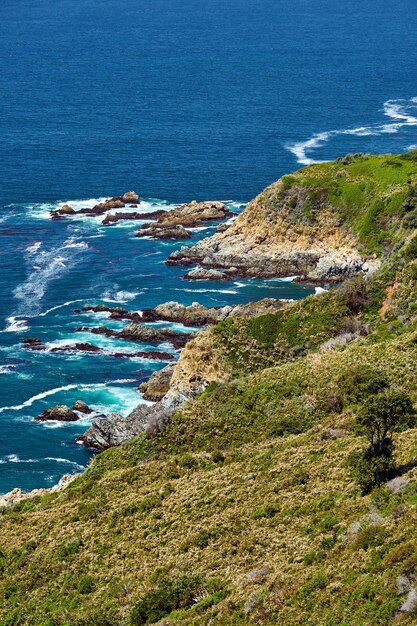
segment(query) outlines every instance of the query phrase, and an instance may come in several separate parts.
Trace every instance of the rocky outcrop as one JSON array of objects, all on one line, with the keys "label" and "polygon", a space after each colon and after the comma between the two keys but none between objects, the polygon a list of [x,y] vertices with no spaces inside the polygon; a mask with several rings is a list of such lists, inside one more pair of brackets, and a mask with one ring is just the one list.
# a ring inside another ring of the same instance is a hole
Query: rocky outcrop
[{"label": "rocky outcrop", "polygon": [[230,280],[230,276],[228,276],[225,272],[214,269],[200,268],[195,268],[186,274],[183,278],[190,280]]},{"label": "rocky outcrop", "polygon": [[[86,306],[80,311],[75,311],[76,313],[87,312],[108,312],[110,319],[125,320],[130,320],[137,323],[159,321],[164,321],[180,323],[189,327],[215,324],[225,319],[230,315],[245,317],[250,317],[278,310],[287,304],[287,302],[269,298],[236,306],[206,307],[196,302],[191,305],[186,306],[174,301],[159,304],[155,308],[132,312],[119,307],[109,307],[104,305]],[[34,342],[40,341],[33,338]]]},{"label": "rocky outcrop", "polygon": [[[379,265],[376,260],[363,258],[359,253],[353,236],[341,226],[340,220],[328,201],[326,195],[317,192],[313,202],[310,196],[312,191],[299,187],[286,188],[282,180],[277,182],[266,190],[251,203],[228,229],[203,240],[190,247],[183,247],[171,254],[166,262],[170,265],[199,265],[228,271],[234,276],[281,277],[296,275],[307,281],[339,281],[360,272],[370,273]],[[316,210],[310,212],[313,217],[305,217],[308,213],[306,206],[307,200]]]},{"label": "rocky outcrop", "polygon": [[91,208],[83,208],[77,211],[76,212],[73,208],[66,204],[60,208],[50,212],[52,220],[53,219],[61,218],[69,215],[86,214],[93,216],[99,216],[112,209],[124,208],[127,204],[134,207],[140,203],[140,198],[135,192],[131,191],[119,196],[113,197],[103,202],[98,204]]},{"label": "rocky outcrop", "polygon": [[143,224],[135,236],[140,237],[148,236],[155,239],[170,240],[190,239],[191,234],[185,227],[192,228],[200,225],[205,222],[210,221],[221,220],[233,215],[230,211],[227,206],[220,202],[198,202],[194,201],[169,211],[164,211],[154,224]]},{"label": "rocky outcrop", "polygon": [[93,413],[93,411],[86,403],[81,400],[77,400],[73,406],[72,408],[73,410],[86,415]]},{"label": "rocky outcrop", "polygon": [[182,226],[181,225],[171,226],[161,226],[158,224],[143,224],[136,234],[136,237],[148,237],[153,239],[166,240],[179,240],[191,238],[191,233]]},{"label": "rocky outcrop", "polygon": [[113,225],[120,221],[127,220],[131,221],[148,220],[155,220],[162,216],[167,211],[161,210],[157,210],[149,213],[129,212],[120,212],[107,214],[100,224],[105,225]]},{"label": "rocky outcrop", "polygon": [[102,335],[115,338],[148,343],[154,343],[169,342],[176,348],[182,348],[194,335],[188,332],[180,332],[168,329],[159,329],[135,323],[131,323],[126,325],[123,329],[119,331],[102,326],[98,327],[81,327],[76,329],[76,332],[88,332],[95,334]]},{"label": "rocky outcrop", "polygon": [[188,398],[175,391],[170,390],[160,401],[150,406],[142,403],[128,415],[124,417],[118,414],[114,414],[94,420],[91,426],[84,434],[77,438],[79,443],[97,450],[104,450],[110,447],[119,445],[137,435],[144,434],[150,436],[155,436],[167,425],[172,415]]},{"label": "rocky outcrop", "polygon": [[46,410],[35,418],[35,421],[41,422],[46,421],[52,421],[73,422],[78,421],[79,417],[76,412],[65,405],[57,405]]},{"label": "rocky outcrop", "polygon": [[170,364],[160,370],[155,371],[147,381],[142,383],[138,388],[145,400],[157,402],[163,398],[169,390],[172,377],[175,366],[175,364]]},{"label": "rocky outcrop", "polygon": [[[153,435],[158,433],[169,421],[173,413],[183,404],[205,389],[211,382],[222,383],[230,379],[232,374],[230,366],[223,359],[221,346],[217,343],[215,333],[209,328],[199,332],[182,349],[178,362],[173,366],[156,373],[140,389],[150,400],[159,399],[156,403],[150,407],[142,404],[126,417],[115,414],[95,420],[89,429],[80,439],[83,444],[101,450],[124,442],[136,435],[141,434]],[[265,299],[260,301],[232,307],[224,307],[217,309],[206,309],[197,304],[187,307],[174,303],[166,303],[150,311],[160,311],[160,315],[176,316],[176,320],[183,315],[189,320],[201,319],[219,315],[223,320],[230,315],[245,317],[253,317],[282,308],[287,303],[272,299]]]},{"label": "rocky outcrop", "polygon": [[225,204],[217,201],[210,201],[198,202],[194,201],[183,205],[171,211],[167,212],[159,218],[158,222],[159,226],[170,227],[181,225],[185,227],[196,227],[207,221],[213,221],[222,220],[233,215]]},{"label": "rocky outcrop", "polygon": [[0,497],[0,508],[4,510],[13,506],[23,501],[42,496],[49,493],[54,493],[60,491],[77,478],[80,474],[71,475],[67,474],[62,476],[57,484],[50,488],[43,488],[35,489],[29,492],[23,492],[20,488],[16,488]]},{"label": "rocky outcrop", "polygon": [[198,303],[193,303],[192,305],[186,306],[174,301],[159,304],[153,309],[146,309],[142,311],[142,317],[143,321],[154,321],[161,320],[180,323],[186,326],[203,326],[217,323],[227,317],[231,312],[233,307],[229,306],[219,307],[205,307]]}]

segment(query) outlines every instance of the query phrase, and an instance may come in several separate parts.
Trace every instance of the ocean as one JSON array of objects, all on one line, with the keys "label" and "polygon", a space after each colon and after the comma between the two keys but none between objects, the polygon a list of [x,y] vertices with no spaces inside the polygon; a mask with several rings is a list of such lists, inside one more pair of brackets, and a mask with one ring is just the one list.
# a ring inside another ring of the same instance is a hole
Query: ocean
[{"label": "ocean", "polygon": [[[235,304],[264,297],[299,299],[314,292],[314,288],[284,280],[239,280],[225,283],[182,281],[183,268],[167,267],[164,259],[182,242],[159,242],[133,237],[139,224],[125,221],[106,229],[98,219],[86,217],[51,222],[48,211],[67,202],[75,208],[92,206],[101,199],[135,189],[143,199],[140,212],[173,207],[184,201],[209,199],[226,201],[235,213],[268,184],[285,173],[313,162],[331,159],[349,152],[404,152],[417,145],[417,84],[415,37],[417,26],[415,3],[405,0],[399,5],[385,0],[338,2],[327,0],[228,0],[179,0],[146,2],[138,0],[2,0],[0,11],[2,33],[0,43],[0,490],[53,486],[63,473],[80,471],[88,465],[93,454],[75,443],[75,437],[88,427],[88,419],[73,424],[37,423],[32,420],[48,406],[84,400],[98,411],[127,413],[142,400],[136,386],[163,363],[137,358],[115,359],[110,353],[154,348],[75,330],[104,323],[118,330],[123,324],[89,313],[78,315],[72,312],[87,304],[107,304],[138,311],[168,300],[209,305]],[[89,342],[102,348],[101,354],[57,353],[52,349],[79,341]],[[46,342],[47,352],[28,351],[21,342],[31,336]],[[193,232],[193,242],[216,231],[215,223]]]}]

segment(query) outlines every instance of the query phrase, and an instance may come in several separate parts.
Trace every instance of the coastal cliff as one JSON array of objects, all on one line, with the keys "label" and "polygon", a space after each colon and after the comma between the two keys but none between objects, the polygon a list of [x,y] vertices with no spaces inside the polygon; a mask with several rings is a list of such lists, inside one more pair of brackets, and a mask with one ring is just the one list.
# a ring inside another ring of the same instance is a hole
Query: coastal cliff
[{"label": "coastal cliff", "polygon": [[415,180],[413,170],[407,158],[394,160],[397,176],[392,176],[392,168],[386,158],[353,155],[332,163],[314,165],[282,178],[262,192],[230,226],[190,247],[184,246],[170,255],[167,264],[182,265],[199,264],[204,267],[222,269],[226,276],[282,277],[296,275],[306,281],[338,282],[359,273],[370,275],[379,267],[379,257],[384,247],[392,244],[391,237],[402,203],[413,194]]},{"label": "coastal cliff", "polygon": [[[158,309],[164,318],[211,324],[183,346],[178,362],[156,376],[143,393],[155,392],[162,398],[151,405],[141,405],[126,418],[115,415],[102,420],[85,434],[94,446],[111,448],[96,456],[91,466],[64,489],[12,503],[2,514],[0,618],[6,624],[132,626],[147,624],[279,624],[290,626],[415,624],[417,605],[415,526],[417,522],[417,421],[415,412],[417,381],[417,152],[401,156],[352,158],[303,170],[290,179],[310,181],[316,195],[318,174],[328,197],[306,226],[301,215],[285,212],[285,227],[294,218],[298,250],[308,251],[305,228],[328,253],[361,259],[347,271],[330,273],[340,284],[297,302],[264,301],[233,308],[209,309],[168,303]],[[408,415],[381,443],[387,448],[379,455],[369,442],[369,410],[379,418]],[[261,195],[236,222],[248,237],[258,218],[262,230],[268,216]],[[137,322],[137,313],[115,308],[111,315]],[[311,261],[305,277],[319,275],[316,261]],[[143,312],[144,322],[155,319],[157,308]],[[280,195],[285,178],[266,194]],[[217,235],[203,244],[221,240]]]}]

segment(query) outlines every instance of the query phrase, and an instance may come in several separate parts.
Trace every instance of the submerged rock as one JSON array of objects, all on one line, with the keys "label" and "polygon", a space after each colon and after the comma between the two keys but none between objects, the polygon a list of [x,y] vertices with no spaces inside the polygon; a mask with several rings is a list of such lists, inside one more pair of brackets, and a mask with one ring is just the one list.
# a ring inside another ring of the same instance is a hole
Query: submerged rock
[{"label": "submerged rock", "polygon": [[45,410],[42,414],[37,416],[34,420],[39,422],[48,421],[54,421],[71,422],[78,421],[79,417],[72,409],[65,405],[57,405]]}]

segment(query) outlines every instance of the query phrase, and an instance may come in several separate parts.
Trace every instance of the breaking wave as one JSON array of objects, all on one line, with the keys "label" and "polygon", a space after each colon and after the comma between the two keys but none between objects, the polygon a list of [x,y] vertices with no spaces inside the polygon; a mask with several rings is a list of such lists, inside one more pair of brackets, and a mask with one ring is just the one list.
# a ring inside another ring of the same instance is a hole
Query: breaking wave
[{"label": "breaking wave", "polygon": [[[316,159],[311,156],[311,152],[323,147],[333,138],[340,136],[347,136],[364,137],[379,136],[387,134],[394,134],[404,127],[413,127],[417,126],[417,96],[410,99],[395,99],[386,101],[383,105],[383,114],[392,121],[384,123],[374,124],[351,129],[339,129],[321,132],[313,135],[308,139],[304,141],[290,143],[285,146],[295,157],[298,163],[302,165],[309,165],[325,161]],[[415,149],[415,145],[408,145],[403,148],[409,150]]]}]

